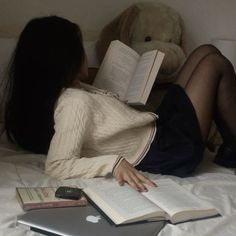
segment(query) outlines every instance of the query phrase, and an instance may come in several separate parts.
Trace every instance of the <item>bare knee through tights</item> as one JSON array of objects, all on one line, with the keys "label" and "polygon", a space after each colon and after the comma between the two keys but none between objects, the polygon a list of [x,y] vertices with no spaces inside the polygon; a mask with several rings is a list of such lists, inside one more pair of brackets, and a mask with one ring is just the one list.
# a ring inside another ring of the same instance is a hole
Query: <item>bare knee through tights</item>
[{"label": "bare knee through tights", "polygon": [[177,82],[180,86],[184,88],[185,87],[193,72],[201,60],[208,55],[214,53],[219,53],[220,55],[220,51],[215,47],[209,44],[205,44],[207,45],[202,45],[195,49],[190,55],[181,69],[178,74],[177,78]]}]

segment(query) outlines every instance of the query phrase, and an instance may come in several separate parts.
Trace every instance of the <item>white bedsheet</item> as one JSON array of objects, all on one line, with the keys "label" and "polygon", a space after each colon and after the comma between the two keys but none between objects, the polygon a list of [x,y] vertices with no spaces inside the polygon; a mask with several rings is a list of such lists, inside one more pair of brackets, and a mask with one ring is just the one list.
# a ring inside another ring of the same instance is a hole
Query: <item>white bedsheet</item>
[{"label": "white bedsheet", "polygon": [[[220,167],[212,163],[211,156],[207,153],[207,158],[201,165],[195,175],[192,177],[182,179],[177,177],[157,175],[148,175],[154,179],[161,178],[170,178],[179,183],[201,198],[212,203],[220,212],[223,216],[219,217],[174,225],[168,223],[159,234],[158,236],[207,236],[236,236],[236,178],[234,170]],[[81,179],[58,181],[44,174],[44,166],[45,156],[28,153],[12,145],[3,142],[0,146],[0,236],[22,236],[28,235],[35,236],[40,234],[31,231],[25,227],[16,223],[18,216],[24,213],[17,201],[15,197],[15,188],[18,186],[57,186],[64,184],[77,185],[83,187],[84,183]]]}]

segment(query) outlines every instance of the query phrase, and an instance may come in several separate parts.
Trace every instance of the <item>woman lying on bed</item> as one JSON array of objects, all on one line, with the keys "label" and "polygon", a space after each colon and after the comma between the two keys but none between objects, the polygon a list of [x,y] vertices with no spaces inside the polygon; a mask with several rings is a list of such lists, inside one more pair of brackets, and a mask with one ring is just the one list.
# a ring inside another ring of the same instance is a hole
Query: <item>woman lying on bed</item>
[{"label": "woman lying on bed", "polygon": [[168,91],[156,113],[140,112],[131,108],[119,100],[111,93],[104,91],[83,83],[88,75],[86,57],[83,46],[81,32],[78,26],[65,19],[54,16],[32,19],[26,26],[21,34],[10,64],[8,80],[8,90],[5,113],[5,128],[9,139],[32,152],[47,154],[46,167],[46,173],[52,176],[63,179],[68,178],[105,176],[111,173],[121,185],[125,182],[139,191],[146,191],[146,185],[155,185],[152,181],[143,175],[139,170],[155,173],[174,175],[183,177],[191,175],[203,157],[203,152],[212,120],[216,122],[224,141],[215,158],[215,163],[236,168],[236,82],[234,70],[230,62],[214,47],[210,45],[202,45],[192,53],[180,71],[176,83]]}]

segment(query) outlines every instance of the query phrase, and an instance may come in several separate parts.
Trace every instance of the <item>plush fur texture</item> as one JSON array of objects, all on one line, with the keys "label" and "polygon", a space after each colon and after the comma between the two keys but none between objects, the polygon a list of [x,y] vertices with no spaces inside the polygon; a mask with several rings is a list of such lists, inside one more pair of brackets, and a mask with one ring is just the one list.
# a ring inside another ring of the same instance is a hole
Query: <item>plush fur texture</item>
[{"label": "plush fur texture", "polygon": [[101,62],[111,41],[117,39],[123,42],[135,50],[140,54],[153,49],[159,49],[165,53],[165,58],[161,67],[160,73],[162,76],[163,80],[168,78],[176,72],[185,59],[185,54],[182,47],[183,41],[183,24],[182,19],[178,13],[171,8],[162,3],[154,2],[144,2],[140,3],[136,3],[125,10],[105,27],[102,31],[96,45],[97,55],[100,62]]}]

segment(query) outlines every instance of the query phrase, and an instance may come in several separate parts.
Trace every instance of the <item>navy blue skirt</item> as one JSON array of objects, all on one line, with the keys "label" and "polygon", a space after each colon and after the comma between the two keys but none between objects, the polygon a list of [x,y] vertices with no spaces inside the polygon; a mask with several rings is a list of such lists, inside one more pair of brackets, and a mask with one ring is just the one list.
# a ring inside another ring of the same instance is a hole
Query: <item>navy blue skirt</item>
[{"label": "navy blue skirt", "polygon": [[156,112],[160,118],[157,121],[157,132],[148,152],[145,157],[136,167],[139,170],[145,171],[156,174],[162,174],[173,175],[181,177],[186,177],[192,174],[203,157],[204,146],[198,121],[194,108],[189,98],[182,87],[178,85],[172,85],[169,89],[162,101],[161,104]]}]

